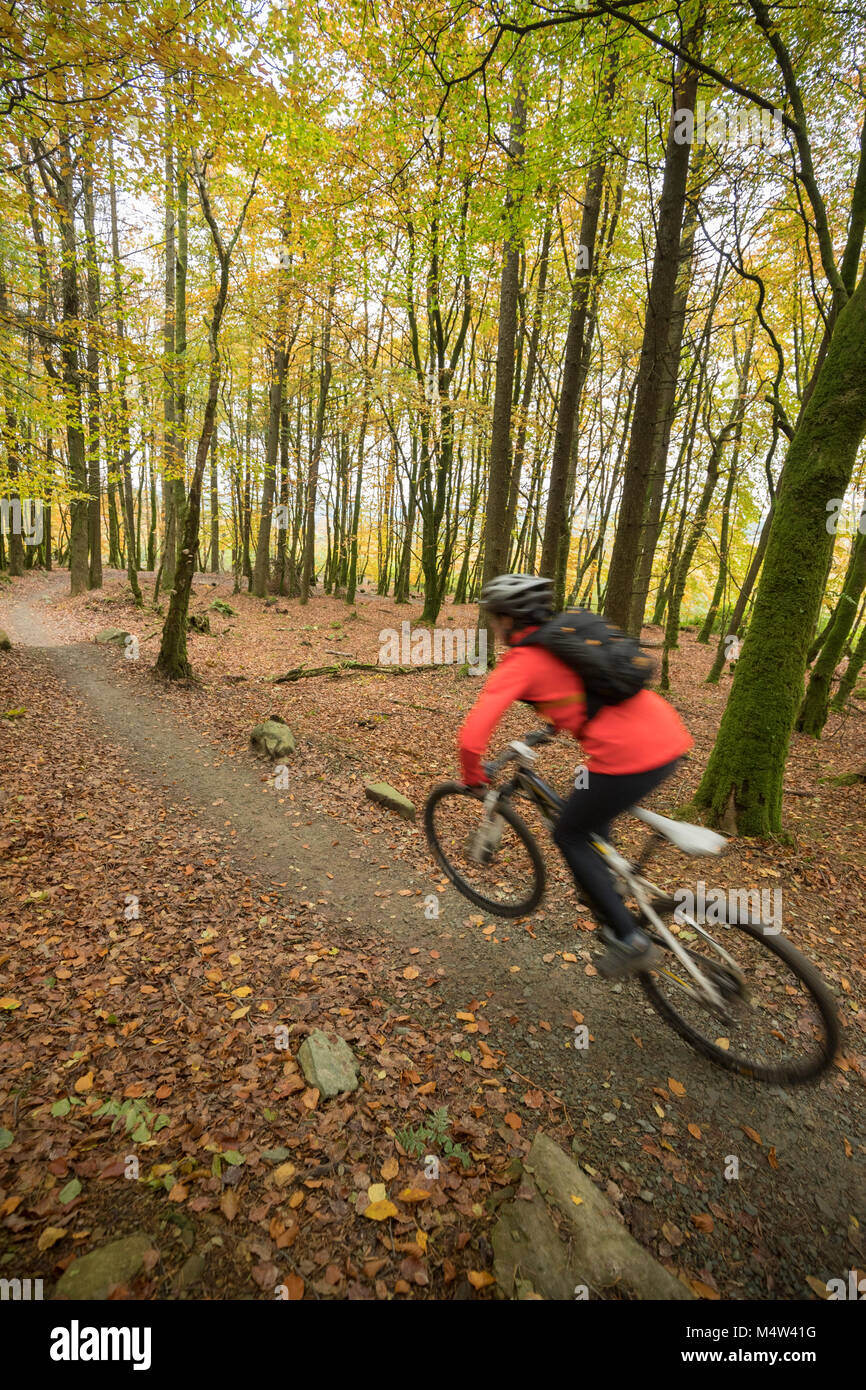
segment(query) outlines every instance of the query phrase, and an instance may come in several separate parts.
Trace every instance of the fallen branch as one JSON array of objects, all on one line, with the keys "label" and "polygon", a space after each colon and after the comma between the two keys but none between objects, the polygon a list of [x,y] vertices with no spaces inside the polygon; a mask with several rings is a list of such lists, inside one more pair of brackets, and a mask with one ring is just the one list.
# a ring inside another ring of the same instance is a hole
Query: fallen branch
[{"label": "fallen branch", "polygon": [[431,671],[445,669],[444,665],[431,664],[412,666],[385,665],[376,663],[366,663],[350,661],[321,667],[300,667],[292,669],[280,676],[272,678],[273,683],[287,683],[310,677],[322,675],[332,675],[338,677],[343,674],[359,671],[370,671],[395,675],[410,674],[422,671]]}]

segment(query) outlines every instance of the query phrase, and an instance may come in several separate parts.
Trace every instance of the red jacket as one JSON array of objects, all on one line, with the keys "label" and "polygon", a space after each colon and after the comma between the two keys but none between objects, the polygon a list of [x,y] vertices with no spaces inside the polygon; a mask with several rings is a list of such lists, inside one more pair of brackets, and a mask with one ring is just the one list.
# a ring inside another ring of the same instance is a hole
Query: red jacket
[{"label": "red jacket", "polygon": [[[569,732],[582,743],[590,772],[616,775],[643,772],[671,762],[692,747],[693,741],[677,712],[662,697],[647,689],[619,704],[606,706],[589,722],[586,718],[586,698],[580,675],[541,646],[510,647],[488,677],[459,734],[459,752],[464,782],[473,785],[486,780],[480,763],[491,735],[509,706],[517,700],[529,701],[544,719]],[[527,628],[512,636],[515,641],[535,628]]]}]

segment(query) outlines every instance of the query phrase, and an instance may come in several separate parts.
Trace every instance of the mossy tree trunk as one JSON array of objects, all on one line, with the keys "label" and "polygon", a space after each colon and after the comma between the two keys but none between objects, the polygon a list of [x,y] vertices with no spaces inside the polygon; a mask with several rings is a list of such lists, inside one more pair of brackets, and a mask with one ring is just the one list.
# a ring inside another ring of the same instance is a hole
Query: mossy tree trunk
[{"label": "mossy tree trunk", "polygon": [[830,708],[836,712],[841,712],[856,684],[857,680],[866,660],[866,625],[864,625],[856,645],[853,650],[846,669],[843,675],[836,693],[831,702]]},{"label": "mossy tree trunk", "polygon": [[823,730],[828,714],[832,678],[856,619],[859,600],[866,583],[866,535],[857,533],[843,590],[833,619],[825,636],[820,655],[813,669],[805,697],[797,719],[797,729],[818,738]]},{"label": "mossy tree trunk", "polygon": [[834,541],[826,526],[828,499],[844,496],[866,427],[866,274],[840,312],[822,369],[790,443],[767,545],[766,557],[749,628],[735,671],[730,697],[706,771],[695,798],[718,821],[732,809],[738,833],[757,836],[781,831],[783,780],[790,739],[802,696],[807,652],[822,598],[827,559]]}]

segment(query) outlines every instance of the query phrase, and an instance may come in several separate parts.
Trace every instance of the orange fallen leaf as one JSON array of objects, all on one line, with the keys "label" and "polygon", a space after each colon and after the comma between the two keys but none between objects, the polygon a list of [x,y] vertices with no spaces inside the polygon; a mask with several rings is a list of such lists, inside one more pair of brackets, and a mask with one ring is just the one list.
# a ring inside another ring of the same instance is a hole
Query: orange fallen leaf
[{"label": "orange fallen leaf", "polygon": [[415,966],[407,966],[403,971],[403,978],[411,981],[419,977],[420,972]]},{"label": "orange fallen leaf", "polygon": [[690,1122],[687,1126],[688,1131],[695,1139],[701,1139],[702,1135],[702,1131],[698,1125]]},{"label": "orange fallen leaf", "polygon": [[290,1273],[284,1281],[288,1294],[289,1301],[297,1301],[302,1300],[304,1291],[304,1279],[299,1275],[295,1273]]},{"label": "orange fallen leaf", "polygon": [[240,1208],[239,1198],[233,1188],[227,1188],[222,1194],[220,1198],[220,1208],[227,1220],[232,1221],[237,1214]]},{"label": "orange fallen leaf", "polygon": [[706,1234],[711,1234],[714,1229],[714,1222],[712,1216],[706,1213],[694,1213],[691,1217],[691,1221],[697,1229]]},{"label": "orange fallen leaf", "polygon": [[752,1128],[746,1125],[741,1125],[740,1127],[747,1136],[755,1143],[760,1146],[762,1145],[762,1141],[760,1135]]},{"label": "orange fallen leaf", "polygon": [[519,1130],[522,1126],[522,1118],[514,1112],[509,1112],[504,1115],[504,1123],[514,1130]]},{"label": "orange fallen leaf", "polygon": [[380,1171],[382,1178],[388,1181],[394,1178],[399,1171],[399,1162],[396,1158],[391,1157],[382,1164]]},{"label": "orange fallen leaf", "polygon": [[668,1087],[673,1094],[677,1096],[683,1096],[687,1093],[685,1087],[678,1081],[669,1077],[668,1080]]},{"label": "orange fallen leaf", "polygon": [[495,1279],[490,1273],[470,1270],[467,1274],[468,1280],[477,1291],[496,1283]]},{"label": "orange fallen leaf", "polygon": [[398,1200],[409,1203],[415,1203],[422,1202],[428,1199],[430,1191],[408,1186],[398,1193]]},{"label": "orange fallen leaf", "polygon": [[363,1212],[363,1216],[371,1220],[378,1221],[384,1221],[399,1214],[398,1209],[391,1200],[385,1199],[370,1204]]},{"label": "orange fallen leaf", "polygon": [[829,1300],[829,1292],[827,1287],[823,1281],[814,1276],[806,1276],[806,1281],[809,1286],[821,1299]]},{"label": "orange fallen leaf", "polygon": [[47,1226],[40,1235],[37,1244],[38,1251],[42,1252],[52,1247],[58,1241],[67,1234],[66,1228]]},{"label": "orange fallen leaf", "polygon": [[170,1190],[168,1194],[168,1200],[175,1202],[183,1202],[188,1197],[188,1187],[180,1183],[175,1183]]},{"label": "orange fallen leaf", "polygon": [[92,1089],[94,1082],[94,1075],[92,1071],[78,1078],[74,1084],[74,1090],[79,1094],[88,1092]]},{"label": "orange fallen leaf", "polygon": [[692,1278],[689,1282],[693,1292],[700,1298],[708,1300],[717,1301],[721,1298],[718,1291],[713,1289],[702,1281],[698,1279]]}]

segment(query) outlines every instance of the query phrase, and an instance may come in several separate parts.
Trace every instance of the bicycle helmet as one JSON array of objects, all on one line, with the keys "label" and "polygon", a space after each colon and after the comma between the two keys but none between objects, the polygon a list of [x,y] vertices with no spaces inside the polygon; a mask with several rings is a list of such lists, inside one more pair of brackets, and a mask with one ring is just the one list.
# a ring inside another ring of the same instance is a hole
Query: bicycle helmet
[{"label": "bicycle helmet", "polygon": [[517,624],[542,624],[552,616],[554,604],[553,583],[548,578],[517,574],[504,574],[494,578],[484,585],[479,599],[480,605],[490,613],[512,617]]}]

